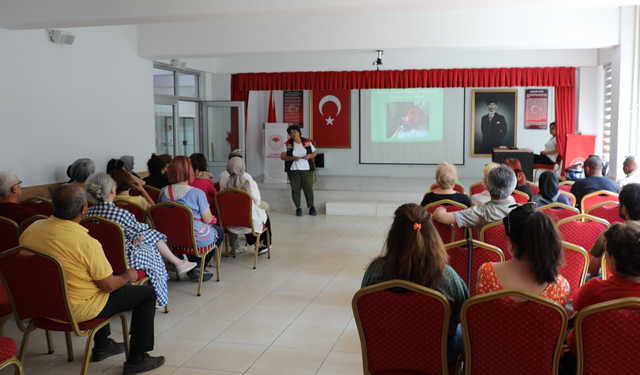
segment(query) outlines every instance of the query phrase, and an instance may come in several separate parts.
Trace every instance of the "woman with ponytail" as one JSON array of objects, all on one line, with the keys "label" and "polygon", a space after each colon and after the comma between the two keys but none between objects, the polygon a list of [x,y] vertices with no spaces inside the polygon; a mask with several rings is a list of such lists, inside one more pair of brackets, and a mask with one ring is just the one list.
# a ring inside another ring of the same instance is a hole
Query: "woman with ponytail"
[{"label": "woman with ponytail", "polygon": [[553,221],[546,215],[536,209],[536,204],[529,203],[513,209],[503,220],[507,239],[507,251],[512,255],[512,259],[504,262],[483,264],[479,270],[477,287],[478,295],[504,289],[519,289],[547,298],[565,306],[570,289],[569,284],[564,277],[560,275],[559,268],[562,262],[562,245],[559,233]]},{"label": "woman with ponytail", "polygon": [[167,238],[164,234],[149,228],[147,224],[137,222],[134,215],[127,211],[114,205],[113,201],[116,196],[117,183],[108,173],[94,173],[85,181],[85,190],[95,198],[96,204],[88,209],[85,218],[91,216],[98,216],[115,222],[120,225],[124,232],[126,245],[127,259],[129,267],[143,270],[147,273],[156,292],[158,300],[158,306],[165,306],[168,302],[167,280],[169,279],[162,257],[175,265],[179,274],[185,274],[196,267],[196,263],[190,262],[177,258],[170,250],[165,242]]},{"label": "woman with ponytail", "polygon": [[447,264],[448,258],[444,245],[431,221],[431,215],[419,205],[412,203],[401,205],[395,212],[394,219],[386,239],[382,255],[373,260],[367,269],[362,282],[362,287],[396,279],[404,280],[433,289],[443,294],[449,301],[451,312],[448,340],[448,362],[452,363],[464,350],[461,330],[459,324],[459,315],[461,307],[464,301],[469,298],[469,293],[463,281],[453,269]]},{"label": "woman with ponytail", "polygon": [[517,184],[515,190],[517,190],[528,195],[529,199],[530,203],[533,196],[533,193],[531,187],[527,181],[525,176],[522,170],[521,164],[519,160],[514,158],[509,158],[504,161],[504,164],[510,168],[515,172],[517,180]]}]

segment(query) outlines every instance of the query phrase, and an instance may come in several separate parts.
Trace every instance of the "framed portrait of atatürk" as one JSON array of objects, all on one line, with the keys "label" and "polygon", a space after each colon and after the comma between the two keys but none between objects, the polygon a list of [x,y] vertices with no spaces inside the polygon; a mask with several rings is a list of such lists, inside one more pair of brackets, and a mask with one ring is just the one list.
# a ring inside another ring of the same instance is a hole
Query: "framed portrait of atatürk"
[{"label": "framed portrait of atat\u00fcrk", "polygon": [[502,146],[509,147],[516,147],[517,95],[517,89],[480,89],[476,90],[472,90],[472,97],[471,101],[472,107],[471,117],[472,125],[472,140],[471,144],[472,150],[471,156],[482,157],[487,156],[491,157],[493,148]]}]

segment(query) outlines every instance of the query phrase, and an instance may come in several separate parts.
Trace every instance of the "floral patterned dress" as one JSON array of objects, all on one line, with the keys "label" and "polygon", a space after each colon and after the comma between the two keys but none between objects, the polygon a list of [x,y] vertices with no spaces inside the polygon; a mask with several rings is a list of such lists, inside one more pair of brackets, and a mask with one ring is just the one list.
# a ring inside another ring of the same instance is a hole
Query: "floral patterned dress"
[{"label": "floral patterned dress", "polygon": [[[494,263],[486,263],[481,266],[478,288],[478,294],[483,294],[501,290],[504,289],[495,273]],[[569,293],[569,284],[565,278],[560,275],[558,275],[555,282],[549,284],[540,296],[551,300],[558,303],[563,306],[566,306],[567,300]],[[515,302],[514,298],[506,297],[505,299]]]}]

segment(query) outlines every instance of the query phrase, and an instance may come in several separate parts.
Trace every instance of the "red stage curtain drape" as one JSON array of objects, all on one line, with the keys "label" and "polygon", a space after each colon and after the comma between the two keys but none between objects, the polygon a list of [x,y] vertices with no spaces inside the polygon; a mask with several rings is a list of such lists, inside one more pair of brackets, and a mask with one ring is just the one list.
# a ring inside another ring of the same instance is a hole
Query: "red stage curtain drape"
[{"label": "red stage curtain drape", "polygon": [[315,72],[253,73],[233,74],[231,82],[231,100],[243,100],[247,110],[249,91],[285,90],[368,89],[417,88],[440,87],[444,88],[463,87],[506,87],[551,86],[555,87],[556,111],[557,147],[562,158],[566,148],[566,135],[575,131],[575,90],[576,80],[574,67],[549,67],[545,68],[503,68],[481,69],[444,69],[388,71],[345,71]]}]

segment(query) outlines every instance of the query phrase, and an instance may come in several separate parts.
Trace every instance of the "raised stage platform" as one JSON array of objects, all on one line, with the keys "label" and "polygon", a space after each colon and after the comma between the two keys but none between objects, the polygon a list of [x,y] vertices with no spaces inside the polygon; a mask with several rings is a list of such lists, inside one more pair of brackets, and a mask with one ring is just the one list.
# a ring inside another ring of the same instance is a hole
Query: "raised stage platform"
[{"label": "raised stage platform", "polygon": [[[419,204],[431,185],[435,182],[435,178],[362,177],[338,176],[318,176],[317,180],[314,185],[314,198],[317,211],[329,215],[345,215],[391,217],[398,206],[404,203],[412,202]],[[262,182],[262,177],[256,177],[259,186],[262,199],[268,202],[273,211],[295,212],[295,207],[291,198],[291,192],[289,184],[266,184]],[[467,190],[471,184],[478,182],[482,179],[460,179]],[[303,213],[307,215],[306,204],[303,194],[302,203]]]}]

